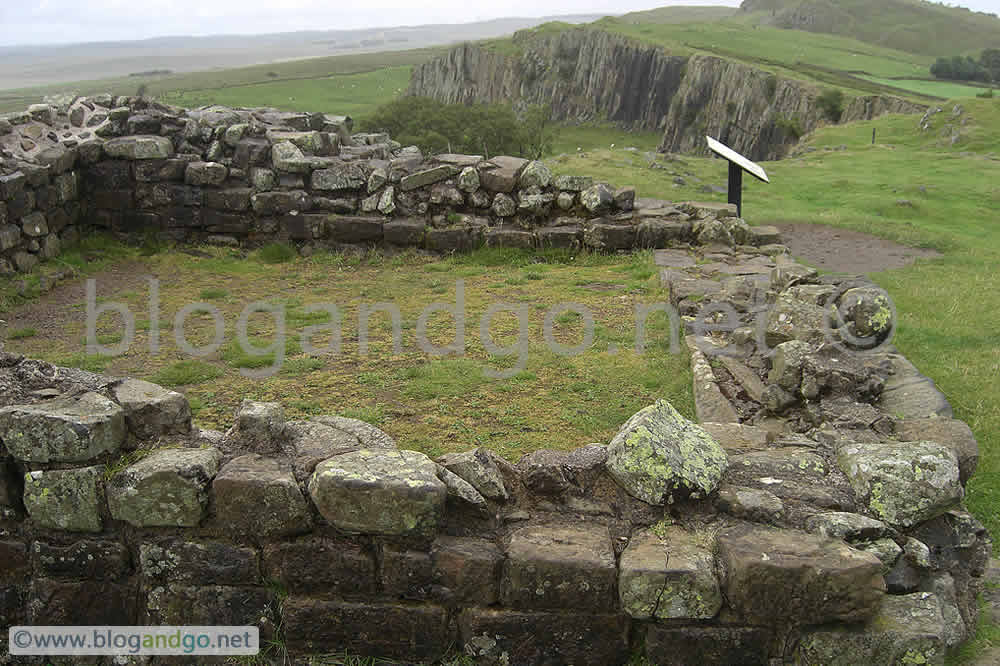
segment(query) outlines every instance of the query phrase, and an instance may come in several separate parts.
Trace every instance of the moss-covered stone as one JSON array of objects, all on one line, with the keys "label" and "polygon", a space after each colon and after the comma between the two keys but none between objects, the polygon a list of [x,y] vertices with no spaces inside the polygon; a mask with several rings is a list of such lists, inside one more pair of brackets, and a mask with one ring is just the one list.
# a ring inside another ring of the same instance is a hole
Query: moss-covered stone
[{"label": "moss-covered stone", "polygon": [[37,463],[60,462],[86,462],[103,454],[117,451],[125,440],[125,416],[121,407],[97,393],[88,392],[67,398],[61,398],[34,405],[16,405],[0,409],[0,437],[13,457],[20,460]]},{"label": "moss-covered stone", "polygon": [[177,449],[159,449],[111,478],[107,488],[108,505],[113,518],[125,521],[137,527],[193,527],[199,524],[204,514],[208,499],[208,486],[218,470],[220,453],[214,449]]},{"label": "moss-covered stone", "polygon": [[954,452],[949,448],[936,442],[888,442],[877,444],[850,444],[841,448],[838,454],[838,464],[847,476],[858,499],[882,520],[894,526],[909,527],[937,516],[958,505],[965,494],[960,482],[959,464]]},{"label": "moss-covered stone", "polygon": [[103,526],[101,516],[101,467],[86,467],[78,469],[34,471],[24,475],[24,505],[32,520],[42,527],[78,532],[100,532]]},{"label": "moss-covered stone", "polygon": [[320,514],[334,526],[345,531],[368,534],[429,537],[435,533],[443,513],[447,490],[446,485],[438,478],[437,465],[423,454],[413,451],[363,449],[335,456],[317,465],[309,483],[309,492]]},{"label": "moss-covered stone", "polygon": [[704,497],[715,490],[728,464],[727,454],[712,436],[702,428],[684,418],[667,401],[659,400],[634,415],[625,423],[609,445],[607,467],[612,476],[631,495],[650,504],[663,505],[685,496]]}]

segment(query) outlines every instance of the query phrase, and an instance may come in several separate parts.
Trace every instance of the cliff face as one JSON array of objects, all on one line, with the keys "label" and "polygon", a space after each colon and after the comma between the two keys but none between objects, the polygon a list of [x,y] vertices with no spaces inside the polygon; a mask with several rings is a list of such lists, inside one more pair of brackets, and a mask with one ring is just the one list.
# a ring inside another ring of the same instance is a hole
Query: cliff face
[{"label": "cliff face", "polygon": [[[801,134],[814,129],[823,116],[815,101],[820,91],[805,83],[789,80],[730,60],[709,56],[672,56],[654,46],[640,44],[610,33],[587,29],[576,29],[547,34],[528,33],[514,36],[515,53],[506,55],[466,43],[414,69],[407,94],[430,97],[445,102],[550,104],[557,120],[608,120],[637,129],[663,131],[660,150],[675,152],[705,152],[704,134],[712,135],[754,160],[780,159]],[[863,119],[865,112],[884,112],[902,105],[863,97],[870,101],[851,105],[852,120]]]}]

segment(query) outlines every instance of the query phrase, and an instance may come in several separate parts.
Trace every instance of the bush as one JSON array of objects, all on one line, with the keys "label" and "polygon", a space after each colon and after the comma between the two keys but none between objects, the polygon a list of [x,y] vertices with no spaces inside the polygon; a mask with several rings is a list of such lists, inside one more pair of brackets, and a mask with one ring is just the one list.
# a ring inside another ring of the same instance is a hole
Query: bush
[{"label": "bush", "polygon": [[994,89],[989,89],[976,95],[978,98],[991,99],[994,97]]},{"label": "bush", "polygon": [[817,102],[825,118],[835,123],[839,122],[843,114],[844,108],[844,93],[838,89],[828,89],[817,98]]},{"label": "bush", "polygon": [[285,263],[294,259],[297,255],[297,251],[289,245],[284,243],[271,243],[260,248],[258,255],[261,261],[268,264],[274,264]]}]

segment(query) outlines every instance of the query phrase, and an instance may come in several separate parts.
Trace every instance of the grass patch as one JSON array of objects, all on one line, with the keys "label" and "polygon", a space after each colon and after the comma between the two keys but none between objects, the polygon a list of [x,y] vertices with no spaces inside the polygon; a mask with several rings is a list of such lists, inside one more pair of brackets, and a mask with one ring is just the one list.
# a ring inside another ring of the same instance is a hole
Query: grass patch
[{"label": "grass patch", "polygon": [[277,264],[286,263],[295,258],[298,254],[294,247],[284,243],[270,243],[259,249],[256,254],[259,260],[266,264]]},{"label": "grass patch", "polygon": [[83,352],[61,357],[54,361],[57,365],[76,368],[97,373],[101,373],[105,371],[112,361],[114,357],[98,354],[88,354]]},{"label": "grass patch", "polygon": [[225,289],[217,288],[207,288],[209,289],[204,289],[199,293],[201,299],[208,300],[214,300],[223,299],[229,296],[229,292]]},{"label": "grass patch", "polygon": [[24,339],[33,337],[37,334],[37,330],[32,327],[26,327],[10,330],[7,334],[7,340],[13,340]]},{"label": "grass patch", "polygon": [[176,362],[158,371],[151,378],[152,382],[169,386],[178,386],[200,384],[221,377],[224,371],[213,365],[199,360],[185,360]]}]

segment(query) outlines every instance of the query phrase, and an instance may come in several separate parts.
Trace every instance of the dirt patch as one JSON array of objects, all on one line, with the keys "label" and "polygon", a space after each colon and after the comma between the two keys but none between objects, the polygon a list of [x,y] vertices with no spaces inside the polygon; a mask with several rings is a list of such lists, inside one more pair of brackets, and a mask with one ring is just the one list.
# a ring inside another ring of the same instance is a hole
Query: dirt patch
[{"label": "dirt patch", "polygon": [[941,257],[940,253],[934,250],[913,248],[865,233],[823,225],[803,223],[775,224],[781,231],[784,244],[788,246],[792,255],[819,269],[843,273],[864,274],[905,267],[919,259]]}]

